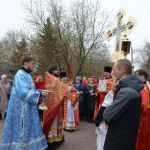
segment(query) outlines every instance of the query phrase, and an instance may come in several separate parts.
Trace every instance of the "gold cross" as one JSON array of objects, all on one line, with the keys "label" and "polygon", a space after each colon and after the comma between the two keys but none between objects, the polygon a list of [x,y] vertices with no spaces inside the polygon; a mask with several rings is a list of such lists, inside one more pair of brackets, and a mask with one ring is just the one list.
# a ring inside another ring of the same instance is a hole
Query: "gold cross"
[{"label": "gold cross", "polygon": [[128,22],[123,23],[123,20],[126,14],[126,11],[121,8],[118,11],[118,12],[115,18],[115,19],[117,23],[116,27],[115,28],[111,27],[109,27],[106,31],[105,36],[107,40],[108,41],[109,41],[115,36],[116,36],[116,40],[115,44],[114,53],[112,54],[112,58],[114,61],[114,62],[123,57],[123,55],[121,51],[122,37],[122,33],[127,34],[128,34],[128,35],[132,33],[133,29],[136,27],[137,23],[137,21],[132,17],[128,17],[130,18],[126,21]]}]

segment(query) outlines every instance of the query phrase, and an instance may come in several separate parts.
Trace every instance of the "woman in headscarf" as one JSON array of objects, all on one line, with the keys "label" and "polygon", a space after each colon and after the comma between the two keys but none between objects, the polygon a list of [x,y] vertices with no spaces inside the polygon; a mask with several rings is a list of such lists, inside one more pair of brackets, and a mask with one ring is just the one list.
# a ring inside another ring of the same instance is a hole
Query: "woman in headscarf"
[{"label": "woman in headscarf", "polygon": [[82,78],[79,76],[77,76],[76,79],[74,86],[77,90],[77,93],[79,97],[78,96],[79,104],[79,115],[81,120],[82,120],[85,114],[85,109],[83,96],[85,89],[85,87],[82,83]]},{"label": "woman in headscarf", "polygon": [[94,83],[98,88],[99,84],[99,78],[96,76],[91,77],[94,78]]},{"label": "woman in headscarf", "polygon": [[7,81],[7,77],[5,74],[1,76],[0,87],[0,108],[1,118],[4,118],[5,116],[6,111],[7,113],[7,108],[9,100],[10,90],[11,92],[11,86],[9,82]]}]

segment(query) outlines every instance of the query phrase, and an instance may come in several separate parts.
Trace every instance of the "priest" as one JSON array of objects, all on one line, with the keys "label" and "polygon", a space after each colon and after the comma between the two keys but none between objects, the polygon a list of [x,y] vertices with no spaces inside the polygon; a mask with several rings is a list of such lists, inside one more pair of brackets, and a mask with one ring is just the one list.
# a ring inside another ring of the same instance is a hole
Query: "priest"
[{"label": "priest", "polygon": [[102,102],[103,104],[104,99],[107,94],[111,89],[112,83],[113,85],[113,80],[111,76],[112,67],[108,66],[105,66],[104,69],[104,78],[101,79],[103,80],[107,80],[107,91],[105,92],[99,92],[97,89],[96,96],[96,101],[95,105],[94,118],[96,118],[99,108],[101,108]]},{"label": "priest", "polygon": [[48,109],[43,112],[44,116],[43,117],[44,122],[43,129],[45,135],[47,139],[48,147],[47,149],[49,150],[57,148],[60,144],[60,143],[64,142],[64,138],[63,119],[63,109],[64,97],[66,96],[66,92],[68,87],[60,81],[60,70],[58,66],[56,65],[52,65],[49,70],[45,74],[45,89],[50,91],[54,91],[51,94],[50,98],[45,103],[45,104]]},{"label": "priest", "polygon": [[34,58],[33,58],[29,56],[25,56],[22,60],[22,67],[16,74],[13,81],[13,86],[9,102],[7,114],[5,122],[4,127],[1,145],[0,150],[42,150],[46,148],[47,146],[46,139],[41,126],[41,122],[38,113],[37,105],[39,97],[41,96],[45,97],[47,94],[47,92],[41,92],[40,90],[36,90],[33,80],[30,74],[34,68],[35,62]]},{"label": "priest", "polygon": [[141,106],[142,110],[141,114],[139,130],[136,144],[136,150],[150,150],[150,129],[149,131],[150,123],[150,96],[149,89],[147,83],[148,75],[147,71],[143,70],[144,69],[140,69],[135,72],[140,76],[140,77],[144,84],[144,88],[141,92],[142,100],[142,104]]},{"label": "priest", "polygon": [[74,86],[67,78],[66,72],[61,72],[60,74],[60,78],[62,82],[68,86],[67,93],[64,99],[64,129],[68,131],[72,132],[76,130],[76,126],[80,125],[79,124],[79,113],[78,106],[77,95],[77,91]]}]

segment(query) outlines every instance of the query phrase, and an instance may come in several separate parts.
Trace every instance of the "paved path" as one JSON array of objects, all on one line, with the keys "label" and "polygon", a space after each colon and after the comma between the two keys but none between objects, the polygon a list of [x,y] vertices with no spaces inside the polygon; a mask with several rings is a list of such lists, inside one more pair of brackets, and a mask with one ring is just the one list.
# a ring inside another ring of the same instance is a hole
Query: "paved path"
[{"label": "paved path", "polygon": [[[94,134],[95,127],[94,124],[88,123],[85,121],[81,121],[81,124],[78,126],[76,131],[72,133],[65,131],[65,142],[61,145],[60,146],[57,150],[96,150],[96,138]],[[1,142],[1,137],[3,130],[3,128],[4,120],[0,120],[0,140]]]}]

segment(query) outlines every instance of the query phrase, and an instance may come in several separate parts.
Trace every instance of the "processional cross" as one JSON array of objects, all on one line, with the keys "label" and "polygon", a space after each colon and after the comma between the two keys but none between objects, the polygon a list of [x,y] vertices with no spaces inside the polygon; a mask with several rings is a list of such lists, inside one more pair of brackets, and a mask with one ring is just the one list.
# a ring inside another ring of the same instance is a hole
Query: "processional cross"
[{"label": "processional cross", "polygon": [[137,22],[133,17],[129,17],[128,21],[124,23],[123,22],[123,18],[124,18],[126,14],[125,10],[124,10],[121,8],[120,8],[115,18],[115,19],[117,22],[117,26],[115,28],[111,27],[109,27],[106,31],[105,36],[108,41],[109,41],[115,36],[116,36],[116,40],[115,44],[114,53],[112,54],[112,58],[114,61],[114,62],[123,57],[123,55],[121,51],[122,37],[123,32],[124,34],[128,34],[128,35],[132,33],[133,29],[136,27],[137,23]]}]

